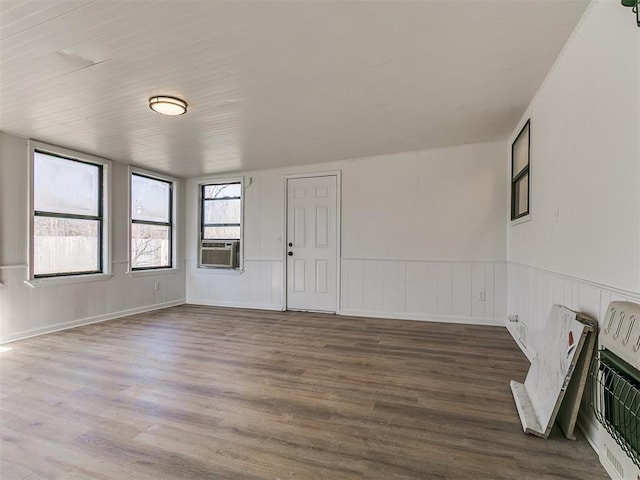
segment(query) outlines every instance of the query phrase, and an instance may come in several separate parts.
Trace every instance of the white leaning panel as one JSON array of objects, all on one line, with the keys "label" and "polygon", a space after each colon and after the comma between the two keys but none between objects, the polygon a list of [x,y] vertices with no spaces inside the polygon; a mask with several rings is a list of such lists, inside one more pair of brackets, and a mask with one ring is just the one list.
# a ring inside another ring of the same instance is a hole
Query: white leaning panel
[{"label": "white leaning panel", "polygon": [[548,341],[541,345],[531,365],[524,384],[512,380],[511,387],[518,412],[525,432],[547,438],[551,430],[587,334],[592,329],[576,319],[576,313],[563,306],[554,305],[545,329],[548,333]]}]

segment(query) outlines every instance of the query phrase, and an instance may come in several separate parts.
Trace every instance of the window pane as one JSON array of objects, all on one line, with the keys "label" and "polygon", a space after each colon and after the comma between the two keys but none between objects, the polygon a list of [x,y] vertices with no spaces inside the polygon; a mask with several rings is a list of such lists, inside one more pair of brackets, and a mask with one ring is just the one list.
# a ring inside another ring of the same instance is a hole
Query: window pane
[{"label": "window pane", "polygon": [[170,267],[170,228],[166,226],[160,226],[134,223],[131,227],[131,262],[132,268]]},{"label": "window pane", "polygon": [[159,222],[170,223],[170,204],[171,198],[170,183],[133,174],[131,178],[131,215],[133,219]]},{"label": "window pane", "polygon": [[529,125],[527,125],[517,139],[513,146],[513,166],[512,179],[527,166],[529,162]]},{"label": "window pane", "polygon": [[220,239],[218,240],[240,239],[240,226],[229,226],[227,227],[204,227],[204,239],[209,240],[213,240]]},{"label": "window pane", "polygon": [[204,200],[204,224],[219,223],[241,223],[241,201],[238,199],[234,200]]},{"label": "window pane", "polygon": [[34,210],[39,211],[83,215],[98,216],[100,172],[100,168],[97,166],[66,159],[44,153],[34,152]]},{"label": "window pane", "polygon": [[516,207],[514,210],[517,216],[527,213],[529,209],[528,200],[528,193],[529,189],[528,180],[528,174],[520,179],[514,186],[515,190],[516,188],[515,195]]},{"label": "window pane", "polygon": [[99,263],[98,242],[99,222],[95,220],[85,220],[34,216],[34,275],[43,275],[63,273],[86,272],[94,272],[100,269]]},{"label": "window pane", "polygon": [[238,183],[229,184],[211,185],[204,186],[204,198],[207,199],[220,198],[237,197],[241,197],[241,185]]}]

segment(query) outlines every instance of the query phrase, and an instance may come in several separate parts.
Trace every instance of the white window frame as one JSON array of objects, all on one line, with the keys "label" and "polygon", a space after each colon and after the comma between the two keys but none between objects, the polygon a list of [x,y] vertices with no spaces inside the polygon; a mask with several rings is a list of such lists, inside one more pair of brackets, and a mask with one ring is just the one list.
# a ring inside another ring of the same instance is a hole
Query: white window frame
[{"label": "white window frame", "polygon": [[[163,275],[176,273],[179,269],[178,262],[178,221],[177,212],[179,207],[178,200],[179,178],[169,176],[141,168],[130,166],[128,170],[127,183],[127,207],[128,211],[127,244],[127,261],[128,269],[127,274],[131,277]],[[143,269],[133,269],[132,265],[131,250],[132,217],[131,212],[131,180],[133,174],[138,174],[143,176],[172,183],[171,236],[171,267],[166,267]]]},{"label": "white window frame", "polygon": [[[31,287],[63,284],[82,283],[90,281],[106,280],[112,276],[111,257],[111,172],[112,162],[103,158],[34,140],[29,140],[28,145],[29,165],[29,192],[28,223],[29,227],[28,246],[29,250],[28,267],[28,279],[25,283]],[[63,276],[41,277],[36,278],[34,267],[34,191],[34,155],[36,151],[102,166],[102,250],[102,273],[76,274]]]},{"label": "white window frame", "polygon": [[[200,272],[221,274],[240,274],[244,272],[244,228],[245,220],[244,216],[245,196],[245,179],[243,175],[238,177],[210,177],[198,179],[197,183],[198,199],[198,214],[197,251],[196,265]],[[230,268],[202,266],[200,264],[202,235],[203,228],[202,221],[203,216],[202,207],[203,209],[202,187],[206,185],[227,184],[229,183],[240,183],[241,187],[240,238],[238,267],[234,269]]]}]

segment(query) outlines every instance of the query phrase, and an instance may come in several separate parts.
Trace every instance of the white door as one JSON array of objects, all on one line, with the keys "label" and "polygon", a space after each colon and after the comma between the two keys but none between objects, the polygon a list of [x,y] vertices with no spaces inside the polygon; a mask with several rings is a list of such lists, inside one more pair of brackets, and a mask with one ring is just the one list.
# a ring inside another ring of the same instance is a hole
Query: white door
[{"label": "white door", "polygon": [[337,218],[337,175],[287,179],[287,254],[286,258],[287,268],[287,308],[293,310],[305,310],[335,312],[337,303],[337,255],[338,251]]}]

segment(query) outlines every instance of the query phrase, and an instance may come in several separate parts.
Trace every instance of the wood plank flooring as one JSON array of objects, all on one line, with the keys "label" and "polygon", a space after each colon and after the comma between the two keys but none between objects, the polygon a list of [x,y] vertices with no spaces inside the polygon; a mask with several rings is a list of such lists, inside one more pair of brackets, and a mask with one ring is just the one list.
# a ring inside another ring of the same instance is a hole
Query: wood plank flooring
[{"label": "wood plank flooring", "polygon": [[511,379],[524,380],[528,364],[504,328],[345,317],[330,315],[254,311],[186,305],[52,334],[6,345],[12,349],[0,354],[0,476],[3,480],[76,479],[334,479],[430,479],[449,480],[552,479],[601,480],[608,478],[585,439],[566,441],[556,428],[548,441],[523,434],[508,386]]}]

